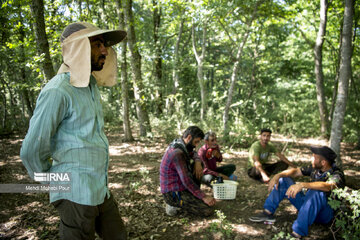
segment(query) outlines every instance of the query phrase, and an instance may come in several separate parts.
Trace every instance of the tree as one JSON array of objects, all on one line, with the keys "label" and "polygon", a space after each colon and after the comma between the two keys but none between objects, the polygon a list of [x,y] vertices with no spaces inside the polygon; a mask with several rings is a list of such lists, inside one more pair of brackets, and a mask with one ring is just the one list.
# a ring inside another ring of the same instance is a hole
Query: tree
[{"label": "tree", "polygon": [[159,35],[161,19],[161,6],[159,1],[153,0],[153,36],[155,49],[153,66],[154,64],[155,88],[155,98],[156,112],[158,115],[162,113],[162,96],[161,92],[162,70],[162,56],[161,58],[162,53],[160,39]]},{"label": "tree", "polygon": [[141,66],[141,56],[138,49],[136,40],[135,27],[132,10],[132,0],[127,0],[122,2],[124,10],[125,22],[127,29],[127,35],[128,43],[131,54],[131,64],[133,76],[134,84],[134,90],[136,105],[137,114],[139,122],[140,128],[140,136],[146,136],[147,132],[151,131],[150,123],[145,101],[144,96],[144,88],[142,79]]},{"label": "tree", "polygon": [[234,90],[235,84],[237,80],[240,67],[241,60],[243,52],[243,50],[251,30],[250,28],[257,14],[257,9],[259,5],[260,5],[262,1],[258,1],[255,5],[251,15],[248,18],[245,25],[246,27],[244,34],[240,39],[243,41],[239,41],[239,45],[238,46],[234,64],[233,63],[230,85],[227,92],[227,98],[223,116],[223,132],[225,137],[228,135],[229,131],[228,124],[229,116],[230,104],[231,106]]},{"label": "tree", "polygon": [[35,33],[37,46],[38,55],[43,56],[42,66],[46,80],[49,81],[55,74],[54,70],[50,56],[48,39],[47,38],[45,26],[44,15],[44,4],[43,0],[32,0],[31,6],[30,4],[32,14],[34,18]]},{"label": "tree", "polygon": [[180,70],[179,61],[179,48],[183,31],[183,28],[185,19],[183,18],[182,18],[179,24],[179,28],[176,42],[174,52],[172,67],[172,78],[173,82],[172,91],[172,98],[168,101],[170,101],[169,106],[169,111],[171,114],[174,110],[175,101],[175,97],[177,93],[179,85],[179,68]]},{"label": "tree", "polygon": [[207,30],[207,26],[205,22],[203,23],[202,30],[201,49],[201,54],[198,53],[196,45],[195,26],[194,20],[193,19],[192,26],[192,44],[193,50],[197,63],[197,77],[199,82],[201,94],[201,105],[200,120],[204,120],[205,113],[207,108],[207,95],[205,86],[205,81],[203,72],[203,68],[206,52]]},{"label": "tree", "polygon": [[[130,122],[129,117],[129,103],[128,88],[127,65],[126,52],[127,54],[127,39],[125,38],[121,43],[121,54],[120,58],[121,64],[120,62],[121,68],[120,66],[121,72],[121,87],[122,97],[123,117],[123,121],[124,137],[124,141],[129,142],[133,141],[134,140],[132,135]],[[121,0],[117,0],[119,1],[116,1],[118,14],[119,18],[119,25],[120,29],[125,29],[125,25],[124,14],[122,7]]]},{"label": "tree", "polygon": [[352,28],[354,12],[354,0],[345,0],[344,18],[343,20],[341,52],[340,55],[341,61],[339,73],[339,79],[338,90],[335,108],[334,113],[332,120],[331,132],[330,141],[330,147],[336,152],[338,156],[337,160],[337,164],[340,168],[342,166],[342,162],[340,156],[340,145],[342,138],[342,133],[344,120],[346,109],[348,90],[349,80],[351,76],[351,68],[352,46]]},{"label": "tree", "polygon": [[322,62],[322,49],[326,32],[327,17],[328,1],[326,0],[320,0],[320,22],[316,40],[314,48],[315,66],[316,85],[317,95],[317,99],[318,103],[321,122],[321,135],[326,136],[328,129],[329,124],[329,120],[326,102],[325,96],[324,85],[324,78]]}]

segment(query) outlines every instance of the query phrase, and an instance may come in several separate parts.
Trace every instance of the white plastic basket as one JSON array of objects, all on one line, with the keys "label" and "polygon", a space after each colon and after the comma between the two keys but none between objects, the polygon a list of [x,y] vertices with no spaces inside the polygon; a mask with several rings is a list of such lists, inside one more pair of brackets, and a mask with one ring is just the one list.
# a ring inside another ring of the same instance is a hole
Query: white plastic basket
[{"label": "white plastic basket", "polygon": [[213,187],[214,198],[217,199],[228,200],[235,199],[236,195],[237,188],[238,182],[229,180],[224,180],[223,179],[224,183],[213,183],[211,184]]}]

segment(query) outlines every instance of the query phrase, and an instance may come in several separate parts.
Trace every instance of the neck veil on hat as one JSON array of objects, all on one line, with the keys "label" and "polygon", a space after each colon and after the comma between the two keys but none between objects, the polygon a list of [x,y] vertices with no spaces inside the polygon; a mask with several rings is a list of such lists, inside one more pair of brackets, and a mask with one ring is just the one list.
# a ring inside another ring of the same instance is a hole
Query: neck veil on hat
[{"label": "neck veil on hat", "polygon": [[113,45],[118,43],[124,39],[126,35],[126,32],[121,30],[102,30],[97,27],[85,22],[79,22],[77,23],[73,23],[67,26],[61,36],[62,53],[64,62],[58,71],[58,74],[66,72],[70,72],[70,84],[76,87],[86,87],[88,86],[91,73],[91,47],[89,37],[100,35],[102,35],[105,41],[104,45],[107,47],[108,53],[106,57],[105,63],[101,71],[93,71],[92,73],[96,79],[99,86],[112,86],[116,84],[117,76],[117,61],[116,52],[110,47]]}]

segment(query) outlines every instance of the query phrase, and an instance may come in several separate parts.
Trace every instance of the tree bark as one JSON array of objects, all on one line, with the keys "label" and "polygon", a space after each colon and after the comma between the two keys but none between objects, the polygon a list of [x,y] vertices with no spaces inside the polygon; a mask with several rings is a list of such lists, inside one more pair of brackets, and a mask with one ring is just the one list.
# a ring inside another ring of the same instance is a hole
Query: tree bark
[{"label": "tree bark", "polygon": [[342,137],[342,131],[346,107],[348,92],[349,80],[351,76],[351,68],[352,46],[352,29],[354,9],[354,0],[345,0],[344,18],[343,22],[342,37],[342,46],[340,54],[341,64],[340,63],[339,78],[338,91],[334,113],[333,118],[331,129],[330,143],[330,147],[337,153],[338,157],[336,162],[339,167],[342,167],[342,163],[340,155],[340,145]]},{"label": "tree bark", "polygon": [[34,18],[35,34],[38,54],[41,56],[43,55],[44,57],[42,62],[42,66],[46,80],[49,81],[54,75],[55,77],[55,73],[51,59],[49,49],[49,45],[46,34],[44,16],[44,5],[43,0],[32,0],[31,6],[30,4],[32,14]]},{"label": "tree bark", "polygon": [[134,81],[134,92],[136,104],[136,109],[139,122],[140,135],[145,137],[148,131],[151,131],[150,123],[146,106],[144,99],[144,90],[142,78],[141,73],[141,56],[138,50],[137,46],[135,30],[134,26],[135,24],[132,13],[132,0],[122,1],[124,12],[125,19],[125,23],[127,26],[127,33],[128,44],[131,54],[131,61],[130,61],[132,69],[132,73]]},{"label": "tree bark", "polygon": [[195,28],[194,23],[193,21],[192,28],[192,40],[193,50],[197,63],[197,77],[199,82],[201,94],[201,108],[200,119],[203,120],[205,119],[205,115],[207,108],[207,96],[203,71],[203,67],[206,51],[207,26],[204,24],[202,31],[202,35],[201,54],[198,53],[196,47],[195,32]]},{"label": "tree bark", "polygon": [[[127,62],[126,58],[127,48],[127,40],[126,38],[120,43],[121,45],[120,68],[121,74],[121,84],[123,115],[123,119],[124,141],[126,142],[130,142],[134,140],[131,130],[131,126],[129,118],[129,100],[128,89],[127,66]],[[125,25],[124,14],[122,7],[121,0],[116,1],[117,6],[117,10],[119,18],[119,25],[120,29],[125,29]]]},{"label": "tree bark", "polygon": [[[32,105],[28,88],[25,87],[27,81],[26,76],[26,66],[25,68],[26,62],[26,57],[25,53],[24,44],[20,44],[20,57],[19,55],[20,61],[20,68],[18,73],[20,74],[21,83],[25,84],[20,86],[20,90],[23,102],[26,107],[26,110],[29,118],[31,118],[33,113],[33,109]],[[23,19],[20,13],[20,18],[21,26],[19,29],[19,39],[21,43],[24,43],[25,39],[25,34],[23,20]],[[18,7],[20,12],[21,10],[21,6],[19,5]],[[25,117],[25,115],[23,119],[27,119]]]},{"label": "tree bark", "polygon": [[320,22],[316,40],[314,49],[315,65],[316,86],[317,94],[317,98],[320,116],[321,122],[321,136],[326,137],[329,126],[329,120],[327,106],[325,97],[324,84],[324,78],[322,64],[322,49],[324,41],[324,38],[326,34],[327,15],[328,5],[328,0],[320,0]]},{"label": "tree bark", "polygon": [[161,91],[162,71],[162,49],[160,43],[159,32],[161,20],[161,9],[159,1],[153,0],[153,10],[154,8],[153,17],[153,24],[154,28],[153,30],[153,34],[155,49],[155,58],[153,63],[154,65],[155,85],[156,83],[155,94],[156,112],[159,116],[162,112],[162,109],[163,103]]},{"label": "tree bark", "polygon": [[[179,30],[176,43],[174,52],[173,65],[172,78],[173,80],[172,97],[169,101],[170,101],[168,109],[169,109],[169,113],[172,114],[175,109],[174,110],[175,101],[176,101],[175,97],[177,93],[177,90],[179,86],[179,48],[183,31],[184,19],[182,19],[179,26]],[[179,111],[179,109],[176,109],[176,111]]]}]

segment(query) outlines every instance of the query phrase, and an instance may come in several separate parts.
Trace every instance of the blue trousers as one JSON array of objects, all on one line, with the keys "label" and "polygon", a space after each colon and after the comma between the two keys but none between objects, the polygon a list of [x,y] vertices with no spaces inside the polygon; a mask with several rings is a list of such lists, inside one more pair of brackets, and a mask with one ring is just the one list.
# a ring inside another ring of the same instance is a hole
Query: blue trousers
[{"label": "blue trousers", "polygon": [[328,223],[332,220],[333,216],[333,211],[327,202],[327,197],[325,192],[316,190],[308,190],[306,194],[303,194],[303,191],[298,193],[295,198],[290,198],[284,194],[291,185],[295,184],[291,178],[280,178],[279,183],[278,189],[274,188],[270,194],[265,201],[264,208],[272,213],[274,213],[278,207],[280,202],[285,198],[289,199],[290,202],[297,208],[298,212],[298,216],[292,227],[293,231],[303,236],[308,235],[308,227],[315,222],[324,224]]}]

